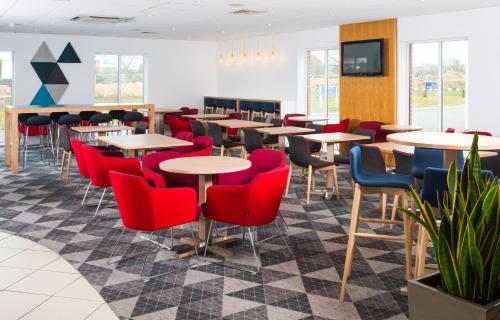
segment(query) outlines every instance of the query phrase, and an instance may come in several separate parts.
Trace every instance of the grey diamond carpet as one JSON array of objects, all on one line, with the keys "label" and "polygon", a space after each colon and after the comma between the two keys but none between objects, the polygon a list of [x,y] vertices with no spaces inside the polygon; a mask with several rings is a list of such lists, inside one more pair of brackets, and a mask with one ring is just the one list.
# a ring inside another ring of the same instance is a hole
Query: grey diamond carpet
[{"label": "grey diamond carpet", "polygon": [[[293,256],[289,254],[279,236],[258,246],[258,254],[262,268],[260,273],[254,274],[239,269],[256,267],[250,244],[240,238],[242,229],[219,226],[220,235],[230,234],[241,239],[227,246],[236,255],[225,262],[216,257],[177,259],[171,251],[163,249],[154,251],[149,255],[145,271],[148,276],[160,275],[147,282],[139,279],[146,251],[151,243],[135,233],[126,232],[109,265],[107,260],[122,228],[112,193],[105,198],[105,207],[95,219],[93,215],[100,190],[92,192],[88,206],[82,208],[80,204],[84,191],[83,185],[77,190],[79,180],[75,163],[69,184],[62,184],[55,166],[41,161],[38,152],[32,152],[29,159],[27,172],[13,176],[5,165],[0,166],[0,229],[36,241],[58,253],[75,266],[97,290],[121,319],[290,319],[407,319],[408,310],[407,299],[400,295],[400,287],[404,286],[404,256],[403,243],[361,238],[357,244],[352,274],[348,284],[346,303],[338,303],[340,280],[343,270],[352,198],[346,195],[340,199],[325,200],[318,195],[312,196],[311,204],[305,205],[305,179],[301,184],[296,171],[289,196],[283,199],[280,212],[289,227],[287,231],[281,219],[277,219],[281,230],[287,232]],[[380,215],[372,212],[378,205],[378,197],[365,197],[362,206],[363,216]],[[276,234],[276,228],[271,225],[257,229],[258,240]],[[339,169],[341,190],[350,191],[347,169]],[[360,228],[375,232],[388,231],[388,227],[362,222]],[[187,230],[176,229],[173,234],[175,246],[180,246],[179,238],[191,235]],[[164,245],[170,245],[169,233],[165,233]],[[317,183],[320,188],[324,180],[317,177]],[[393,233],[402,232],[396,226]]]}]

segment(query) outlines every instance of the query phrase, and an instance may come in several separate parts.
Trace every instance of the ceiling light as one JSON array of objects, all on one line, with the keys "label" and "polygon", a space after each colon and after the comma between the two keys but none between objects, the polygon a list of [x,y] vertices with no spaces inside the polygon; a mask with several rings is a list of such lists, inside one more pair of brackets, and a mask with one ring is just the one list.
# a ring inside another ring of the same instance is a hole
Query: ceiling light
[{"label": "ceiling light", "polygon": [[241,10],[237,10],[229,12],[229,14],[236,15],[249,16],[258,15],[262,15],[268,13],[268,11],[266,10],[262,10],[244,9],[239,9]]},{"label": "ceiling light", "polygon": [[234,7],[243,7],[246,5],[242,3],[231,3],[227,6]]},{"label": "ceiling light", "polygon": [[223,62],[223,57],[224,59],[223,54],[222,52],[221,52],[218,57],[218,62],[221,63]]},{"label": "ceiling light", "polygon": [[235,62],[235,56],[234,52],[231,52],[230,57],[230,62],[233,63]]},{"label": "ceiling light", "polygon": [[12,22],[7,25],[11,28],[12,28],[16,26],[16,24]]},{"label": "ceiling light", "polygon": [[248,60],[246,51],[244,51],[242,56],[242,60],[243,62],[247,62],[247,60]]}]

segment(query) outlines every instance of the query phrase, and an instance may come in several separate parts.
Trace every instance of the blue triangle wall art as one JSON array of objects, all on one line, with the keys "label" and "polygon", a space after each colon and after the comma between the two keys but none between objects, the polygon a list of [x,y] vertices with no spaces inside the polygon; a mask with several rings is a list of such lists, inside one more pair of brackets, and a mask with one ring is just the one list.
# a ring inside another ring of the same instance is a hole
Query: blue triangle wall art
[{"label": "blue triangle wall art", "polygon": [[46,87],[42,84],[40,88],[31,102],[30,105],[35,105],[46,106],[53,105],[56,103],[55,102],[48,91]]},{"label": "blue triangle wall art", "polygon": [[78,56],[71,43],[69,41],[68,43],[63,51],[57,61],[59,63],[81,63],[81,61]]}]

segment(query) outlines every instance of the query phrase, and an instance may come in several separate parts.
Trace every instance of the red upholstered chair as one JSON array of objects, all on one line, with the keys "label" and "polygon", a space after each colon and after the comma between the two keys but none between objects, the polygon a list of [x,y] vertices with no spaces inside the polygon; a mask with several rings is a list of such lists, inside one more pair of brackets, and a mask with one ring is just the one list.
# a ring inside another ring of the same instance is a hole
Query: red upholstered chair
[{"label": "red upholstered chair", "polygon": [[453,128],[447,128],[445,132],[446,133],[455,133],[455,129]]},{"label": "red upholstered chair", "polygon": [[283,126],[290,126],[301,127],[305,127],[305,122],[289,120],[290,116],[291,117],[305,116],[305,114],[301,114],[295,113],[297,114],[286,114],[283,120]]},{"label": "red upholstered chair", "polygon": [[[228,114],[228,119],[242,120],[242,113],[238,112],[233,112]],[[234,128],[228,128],[227,135],[228,136],[237,136],[238,134],[238,129]]]},{"label": "red upholstered chair", "polygon": [[360,122],[359,129],[370,130],[376,131],[375,132],[375,137],[374,142],[385,142],[387,133],[388,132],[384,133],[382,129],[381,131],[381,126],[385,124],[383,122],[375,121],[363,121],[365,122]]},{"label": "red upholstered chair", "polygon": [[181,131],[174,136],[175,138],[187,141],[193,141],[193,133],[188,131]]},{"label": "red upholstered chair", "polygon": [[[278,214],[288,175],[288,169],[286,166],[258,174],[248,184],[232,185],[218,185],[212,186],[207,189],[207,200],[204,209],[205,216],[211,220],[207,242],[210,243],[211,232],[213,228],[214,221],[242,226],[248,229],[253,251],[257,264],[259,264],[252,232],[251,228],[267,224],[274,223],[279,233],[287,246],[289,251],[293,254],[284,236],[275,221]],[[208,244],[205,248],[205,256],[206,254]]]},{"label": "red upholstered chair", "polygon": [[183,157],[206,156],[210,156],[213,148],[213,138],[206,136],[201,136],[194,139],[192,146],[178,147],[173,151],[180,153]]},{"label": "red upholstered chair", "polygon": [[91,185],[100,188],[104,188],[98,205],[95,212],[95,217],[99,210],[106,191],[108,187],[111,187],[111,182],[109,176],[109,171],[113,170],[140,176],[141,174],[140,164],[139,160],[130,158],[121,158],[105,156],[96,148],[86,145],[82,145],[81,150],[83,153],[90,180],[82,203],[84,203],[89,189]]},{"label": "red upholstered chair", "polygon": [[349,119],[343,119],[337,124],[329,124],[325,125],[322,132],[325,133],[331,133],[338,132],[345,133],[348,131],[349,125]]},{"label": "red upholstered chair", "polygon": [[[196,192],[189,188],[156,188],[149,185],[145,179],[139,176],[121,173],[113,170],[109,174],[111,182],[123,225],[124,226],[118,239],[112,250],[108,263],[113,256],[116,248],[120,241],[121,237],[126,229],[138,232],[149,232],[152,236],[156,232],[177,226],[193,222],[197,220],[200,212],[197,203]],[[142,281],[146,262],[152,246],[148,246],[144,260],[140,276]],[[148,280],[159,275],[155,275],[146,279]],[[194,233],[192,230],[192,237],[195,242]]]},{"label": "red upholstered chair", "polygon": [[249,183],[258,174],[286,166],[286,154],[283,152],[278,150],[264,149],[257,149],[247,158],[251,163],[251,167],[245,170],[231,173],[221,174],[218,175],[216,180],[218,185],[236,185]]},{"label": "red upholstered chair", "polygon": [[476,133],[477,131],[478,135],[488,136],[492,136],[492,134],[490,132],[480,131],[466,130],[461,133],[466,134],[472,134],[472,135]]},{"label": "red upholstered chair", "polygon": [[170,129],[171,135],[171,136],[175,137],[179,132],[186,131],[191,132],[191,126],[189,122],[187,122],[180,120],[177,116],[169,115],[167,117],[167,122]]}]

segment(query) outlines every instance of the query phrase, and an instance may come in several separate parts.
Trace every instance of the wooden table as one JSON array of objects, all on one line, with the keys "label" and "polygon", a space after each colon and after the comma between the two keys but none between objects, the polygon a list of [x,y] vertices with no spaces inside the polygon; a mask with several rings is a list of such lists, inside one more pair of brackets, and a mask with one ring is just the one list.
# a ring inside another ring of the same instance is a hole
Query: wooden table
[{"label": "wooden table", "polygon": [[[406,133],[395,133],[387,136],[387,141],[395,143],[410,146],[433,149],[443,149],[443,164],[444,168],[448,168],[452,161],[458,162],[458,152],[462,150],[470,150],[472,142],[474,136],[469,134],[456,134],[437,132],[408,132]],[[478,143],[479,150],[487,151],[500,149],[500,138],[487,136],[479,136]]]},{"label": "wooden table", "polygon": [[71,127],[71,130],[81,134],[90,133],[97,133],[100,135],[109,132],[131,131],[134,131],[135,129],[134,127],[122,125],[112,125],[110,126],[105,125],[101,126],[83,126]]},{"label": "wooden table", "polygon": [[227,119],[228,117],[228,115],[218,114],[199,114],[195,115],[182,115],[182,117],[190,119],[199,120],[218,120]]},{"label": "wooden table", "polygon": [[390,125],[382,125],[381,128],[383,130],[397,132],[407,132],[418,131],[422,131],[423,129],[422,127],[413,125],[403,125],[394,124]]},{"label": "wooden table", "polygon": [[148,150],[153,150],[167,148],[171,148],[183,146],[189,146],[193,144],[191,142],[155,133],[152,134],[125,135],[115,136],[106,136],[98,137],[98,140],[109,145],[115,146],[127,152],[130,157],[135,157],[137,151],[142,151],[142,154]]},{"label": "wooden table", "polygon": [[[227,120],[208,120],[207,122],[215,123],[219,124],[219,126],[229,129],[229,128],[236,129],[255,128],[272,127],[273,125],[274,124],[261,122],[242,120],[233,119],[229,119]],[[242,142],[244,141],[244,136],[240,130],[241,143]],[[227,129],[224,134],[225,134],[227,138]]]},{"label": "wooden table", "polygon": [[[412,146],[398,144],[391,142],[383,142],[379,143],[375,143],[369,145],[374,146],[379,148],[383,153],[388,154],[393,154],[394,149],[395,150],[409,154],[413,154],[414,152],[414,147]],[[497,154],[496,152],[490,151],[479,151],[479,156],[482,158],[496,156]],[[468,157],[469,151],[463,151],[464,153],[464,158]]]},{"label": "wooden table", "polygon": [[290,121],[304,122],[306,127],[311,124],[315,122],[323,121],[327,121],[328,123],[328,119],[327,117],[315,116],[297,116],[288,118]]},{"label": "wooden table", "polygon": [[18,155],[19,141],[18,118],[19,114],[33,113],[48,114],[54,112],[64,112],[77,113],[81,111],[96,111],[125,110],[129,110],[133,111],[138,110],[147,110],[149,117],[150,115],[149,126],[149,131],[154,133],[155,125],[153,114],[155,114],[155,104],[137,104],[129,103],[127,104],[84,104],[64,105],[42,106],[37,105],[29,106],[10,105],[5,107],[5,153],[4,160],[5,164],[11,167],[12,173],[18,173],[19,159]]},{"label": "wooden table", "polygon": [[[193,157],[172,159],[161,162],[159,166],[161,170],[173,173],[199,175],[199,181],[198,204],[201,205],[206,202],[206,190],[213,184],[213,176],[217,174],[227,173],[241,171],[247,169],[251,166],[251,162],[245,159],[232,157],[223,157],[204,156],[200,157]],[[205,218],[204,215],[200,215],[199,222],[199,238],[204,241],[207,239],[210,220]],[[208,249],[208,251],[227,258],[233,255],[231,252],[218,246],[211,245]],[[231,238],[224,238],[213,241],[219,244],[233,240]],[[190,240],[184,238],[183,242],[194,245]],[[195,250],[191,250],[188,254],[193,254]]]},{"label": "wooden table", "polygon": [[[177,114],[182,112],[180,109],[176,108],[157,108],[154,113],[160,115],[160,119],[159,124],[158,131],[160,134],[164,134],[165,128],[164,115],[167,114]],[[155,131],[151,131],[149,132],[153,132]]]},{"label": "wooden table", "polygon": [[[347,133],[322,133],[318,134],[303,135],[303,137],[308,140],[315,142],[324,143],[327,145],[327,160],[333,162],[334,162],[334,145],[337,143],[343,143],[347,142],[367,140],[372,139],[367,136]],[[333,173],[329,172],[327,177],[326,184],[326,188],[333,188]]]},{"label": "wooden table", "polygon": [[285,141],[286,135],[292,134],[291,135],[310,133],[317,132],[313,129],[300,127],[288,126],[286,127],[278,127],[260,128],[256,129],[259,133],[271,135],[277,135],[279,138],[279,148],[282,150],[286,149],[285,148]]}]

